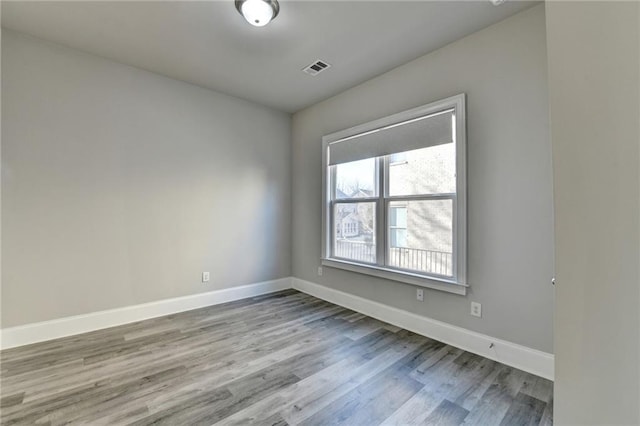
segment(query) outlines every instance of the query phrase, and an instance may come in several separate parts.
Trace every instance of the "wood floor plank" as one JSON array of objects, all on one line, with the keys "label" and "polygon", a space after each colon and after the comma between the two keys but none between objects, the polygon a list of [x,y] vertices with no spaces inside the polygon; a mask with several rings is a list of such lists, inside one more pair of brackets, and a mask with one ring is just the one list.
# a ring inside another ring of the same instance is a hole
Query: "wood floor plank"
[{"label": "wood floor plank", "polygon": [[427,342],[398,361],[388,368],[351,391],[300,424],[305,425],[344,424],[355,425],[378,424],[382,422],[423,387],[422,383],[412,379],[409,375],[411,371],[421,364],[427,355],[425,351],[433,342]]},{"label": "wood floor plank", "polygon": [[443,370],[447,368],[450,364],[464,352],[460,349],[434,341],[432,345],[425,349],[424,360],[421,365],[417,366],[411,373],[412,378],[422,383],[427,384],[436,376],[441,375]]},{"label": "wood floor plank", "polygon": [[[77,359],[79,357],[87,356],[88,354],[82,350],[84,348],[77,348],[74,346],[70,346],[76,350],[72,351],[72,356]],[[159,345],[165,346],[173,341],[169,339],[163,339],[156,342]],[[32,368],[29,374],[38,374],[33,372],[34,365],[27,360],[22,360],[23,365],[28,365]],[[180,346],[184,346],[184,341],[190,337],[186,336],[181,338],[176,340],[176,341]],[[5,384],[12,379],[12,374],[4,374],[3,376]],[[207,333],[207,340],[210,342],[215,341],[215,336],[211,333]],[[95,353],[96,349],[99,352],[101,348],[99,344],[97,349],[94,343],[92,349]],[[113,341],[106,342],[102,342],[109,347],[113,346]],[[8,367],[6,361],[3,365],[4,368]],[[228,328],[225,329],[221,329],[229,333]],[[153,348],[150,346],[146,346],[145,349]]]},{"label": "wood floor plank", "polygon": [[278,414],[276,414],[272,416],[267,418],[262,421],[261,422],[262,425],[267,426],[289,426],[287,422]]},{"label": "wood floor plank", "polygon": [[[330,395],[340,397],[337,388],[351,382],[356,377],[362,379],[367,378],[382,369],[398,360],[415,347],[409,346],[399,351],[391,347],[393,342],[393,337],[385,336],[389,344],[381,347],[382,352],[368,360],[364,355],[352,354],[340,361],[307,377],[289,388],[253,405],[222,422],[226,425],[242,425],[261,424],[261,418],[271,413],[286,412],[295,412],[299,417],[286,416],[295,424],[299,423],[299,418],[308,417],[318,411],[319,403],[323,396]],[[332,401],[326,401],[327,405]]]},{"label": "wood floor plank", "polygon": [[552,398],[553,394],[553,384],[551,381],[538,377],[530,376],[524,379],[523,385],[520,391],[525,394],[533,397],[537,399],[546,403]]},{"label": "wood floor plank", "polygon": [[526,394],[519,392],[501,422],[501,426],[534,426],[539,424],[546,405],[546,403]]},{"label": "wood floor plank", "polygon": [[346,424],[351,425],[468,424],[482,425],[525,424],[552,425],[553,389],[551,382],[293,290],[285,291],[170,315],[60,339],[0,351],[0,425],[115,425],[182,424],[263,425]]},{"label": "wood floor plank", "polygon": [[[465,395],[472,392],[480,377],[484,377],[486,368],[491,368],[494,362],[486,359],[471,357],[468,353],[464,352],[456,358],[448,357],[448,360],[440,363],[430,364],[428,375],[423,374],[420,378],[426,383],[425,387],[382,423],[388,426],[393,425],[402,426],[423,424],[436,409],[446,400],[452,401],[465,400]],[[439,351],[439,356],[445,353],[449,355],[457,353],[448,351]],[[446,356],[439,360],[447,360]],[[433,363],[433,356],[429,360]]]},{"label": "wood floor plank", "polygon": [[[252,374],[285,360],[291,357],[302,353],[310,348],[309,342],[302,343],[285,347],[275,352],[266,354],[260,357],[227,365],[225,364],[220,365],[214,364],[205,369],[197,367],[185,378],[179,386],[175,386],[171,392],[167,392],[159,395],[156,398],[149,400],[147,404],[152,411],[160,409],[166,404],[176,400],[189,399],[194,391],[199,391],[206,390],[236,381],[250,374]],[[326,342],[316,342],[316,346],[311,346],[314,348]]]},{"label": "wood floor plank", "polygon": [[[255,374],[262,375],[271,370],[277,370],[283,373],[293,374],[298,378],[307,376],[325,368],[348,354],[365,356],[378,348],[379,340],[373,337],[346,346],[347,351],[343,349],[341,345],[337,345],[339,350],[335,349],[336,344],[341,338],[324,340],[317,347],[309,346],[305,346],[306,351],[292,356],[280,362],[275,363]],[[239,386],[237,382],[228,384],[229,389],[235,394],[247,395],[246,391],[242,389],[234,389],[235,386]],[[223,412],[217,417],[224,418],[233,413],[242,406],[237,405]],[[379,334],[386,335],[390,334],[389,332]],[[348,340],[343,337],[342,340]]]},{"label": "wood floor plank", "polygon": [[229,390],[225,389],[217,389],[210,391],[195,393],[192,398],[184,401],[180,404],[173,404],[151,415],[130,423],[132,426],[151,425],[177,425],[188,424],[192,425],[202,421],[202,417],[208,414],[212,414],[223,407],[231,403],[233,396]]},{"label": "wood floor plank", "polygon": [[444,400],[444,396],[440,388],[433,388],[430,386],[424,386],[421,390],[389,416],[381,423],[384,426],[403,426],[420,425],[440,404]]},{"label": "wood floor plank", "polygon": [[513,403],[517,394],[522,386],[526,373],[512,368],[504,366],[494,381],[487,389],[480,400],[465,419],[464,425],[499,425],[507,412]]},{"label": "wood floor plank", "polygon": [[458,426],[463,422],[469,411],[450,401],[445,399],[439,405],[425,420],[424,425],[435,426]]},{"label": "wood floor plank", "polygon": [[224,366],[226,360],[231,358],[235,361],[249,358],[242,356],[247,353],[253,358],[258,358],[261,354],[270,353],[277,347],[287,347],[290,341],[294,342],[316,334],[302,329],[293,332],[290,328],[289,334],[283,334],[282,338],[267,334],[260,338],[271,337],[270,341],[265,341],[266,345],[259,345],[262,339],[255,341],[245,341],[245,345],[223,345],[219,348],[213,349],[206,338],[195,347],[183,343],[181,348],[172,348],[172,350],[138,354],[139,360],[122,359],[126,363],[120,363],[115,358],[104,364],[102,368],[95,368],[85,369],[81,374],[74,374],[74,381],[62,376],[57,378],[60,380],[48,380],[46,385],[37,382],[37,376],[35,376],[37,389],[30,392],[28,400],[41,397],[42,393],[51,389],[59,391],[63,389],[69,389],[88,380],[105,380],[112,378],[113,374],[124,375],[129,375],[138,373],[141,365],[145,368],[152,365],[156,365],[160,368],[173,357],[174,360],[187,359],[192,365],[196,364],[202,367],[207,365],[202,359],[203,357],[217,360],[215,367]]},{"label": "wood floor plank", "polygon": [[25,392],[20,392],[12,395],[8,395],[0,399],[0,408],[6,408],[4,409],[17,405],[22,404],[24,398]]},{"label": "wood floor plank", "polygon": [[379,424],[383,421],[400,406],[421,389],[422,385],[405,375],[400,375],[398,371],[384,373],[365,383],[319,412],[299,424],[304,425],[362,425]]},{"label": "wood floor plank", "polygon": [[470,411],[475,407],[489,387],[493,384],[503,368],[503,365],[491,360],[486,359],[481,368],[475,373],[470,387],[468,387],[466,391],[458,395],[454,401],[457,404]]},{"label": "wood floor plank", "polygon": [[552,399],[547,402],[539,423],[540,426],[551,426],[553,423],[553,399]]},{"label": "wood floor plank", "polygon": [[154,375],[121,383],[116,386],[109,386],[109,383],[93,383],[71,391],[58,394],[55,398],[40,400],[12,407],[13,410],[3,410],[2,417],[2,423],[7,425],[19,423],[34,423],[38,421],[49,421],[53,418],[66,418],[66,413],[81,410],[87,406],[92,406],[97,401],[107,398],[111,398],[124,394],[153,383],[165,380],[169,377],[177,377],[185,371],[184,367],[179,366]]}]

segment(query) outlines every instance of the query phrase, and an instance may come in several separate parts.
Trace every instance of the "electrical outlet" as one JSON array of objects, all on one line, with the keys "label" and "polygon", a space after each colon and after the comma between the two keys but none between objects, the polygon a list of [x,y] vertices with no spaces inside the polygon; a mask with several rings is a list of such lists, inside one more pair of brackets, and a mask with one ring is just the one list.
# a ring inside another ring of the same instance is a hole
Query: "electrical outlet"
[{"label": "electrical outlet", "polygon": [[419,301],[424,301],[424,290],[420,288],[419,288],[417,289],[416,290],[416,299]]},{"label": "electrical outlet", "polygon": [[211,281],[210,280],[210,273],[208,272],[202,272],[202,281],[203,283]]},{"label": "electrical outlet", "polygon": [[471,302],[471,309],[470,313],[472,316],[481,317],[482,315],[482,308],[480,303],[476,302]]},{"label": "electrical outlet", "polygon": [[317,274],[318,276],[322,276],[323,274],[323,267],[321,266],[319,266],[317,270]]}]

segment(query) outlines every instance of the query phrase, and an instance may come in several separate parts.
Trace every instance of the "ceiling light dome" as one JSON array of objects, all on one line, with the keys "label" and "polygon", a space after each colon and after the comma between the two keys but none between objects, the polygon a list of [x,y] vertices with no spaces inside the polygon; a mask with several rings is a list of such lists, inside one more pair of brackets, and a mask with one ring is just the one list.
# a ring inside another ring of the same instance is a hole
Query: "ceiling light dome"
[{"label": "ceiling light dome", "polygon": [[246,20],[249,23],[254,26],[260,27],[264,26],[277,16],[279,9],[279,5],[277,0],[235,0],[235,7]]}]

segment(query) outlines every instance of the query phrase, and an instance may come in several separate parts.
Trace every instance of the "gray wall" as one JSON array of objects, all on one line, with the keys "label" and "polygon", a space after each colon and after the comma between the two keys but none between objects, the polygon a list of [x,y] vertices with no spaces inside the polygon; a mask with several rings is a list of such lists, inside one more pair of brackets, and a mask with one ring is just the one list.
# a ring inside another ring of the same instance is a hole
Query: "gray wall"
[{"label": "gray wall", "polygon": [[640,274],[639,270],[640,244],[639,190],[640,186],[640,4],[636,2],[550,2],[548,6],[547,20],[550,102],[556,224],[557,299],[555,331],[556,364],[554,422],[562,425],[576,424],[640,425]]},{"label": "gray wall", "polygon": [[[548,352],[553,352],[553,289],[549,282],[553,274],[553,229],[551,160],[548,121],[547,74],[544,8],[542,4],[409,63],[327,100],[295,114],[292,121],[293,155],[293,272],[294,276],[449,323]],[[467,93],[468,133],[468,274],[471,290],[467,297],[431,290],[426,290],[424,303],[415,301],[415,288],[408,285],[325,267],[323,277],[317,276],[321,248],[321,139],[324,135],[462,92]],[[469,316],[470,300],[483,303],[483,319]]]},{"label": "gray wall", "polygon": [[[2,36],[2,289],[2,328],[290,276],[290,116],[258,105],[76,51],[3,31]],[[211,284],[200,283],[201,271],[211,271]]]}]

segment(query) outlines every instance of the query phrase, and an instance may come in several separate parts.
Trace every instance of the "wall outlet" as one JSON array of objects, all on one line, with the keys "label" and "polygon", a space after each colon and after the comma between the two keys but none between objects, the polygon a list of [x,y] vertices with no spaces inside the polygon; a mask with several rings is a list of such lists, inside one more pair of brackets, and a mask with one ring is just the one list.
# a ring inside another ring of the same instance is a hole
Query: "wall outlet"
[{"label": "wall outlet", "polygon": [[482,315],[482,308],[480,303],[476,302],[471,302],[471,307],[470,314],[473,316],[477,317],[481,317]]},{"label": "wall outlet", "polygon": [[424,301],[424,290],[420,288],[419,288],[417,289],[416,290],[416,299],[419,301]]},{"label": "wall outlet", "polygon": [[208,272],[202,272],[202,281],[203,283],[211,281],[210,280],[210,273]]},{"label": "wall outlet", "polygon": [[323,274],[323,267],[321,266],[319,266],[317,270],[317,274],[318,276],[322,276]]}]

